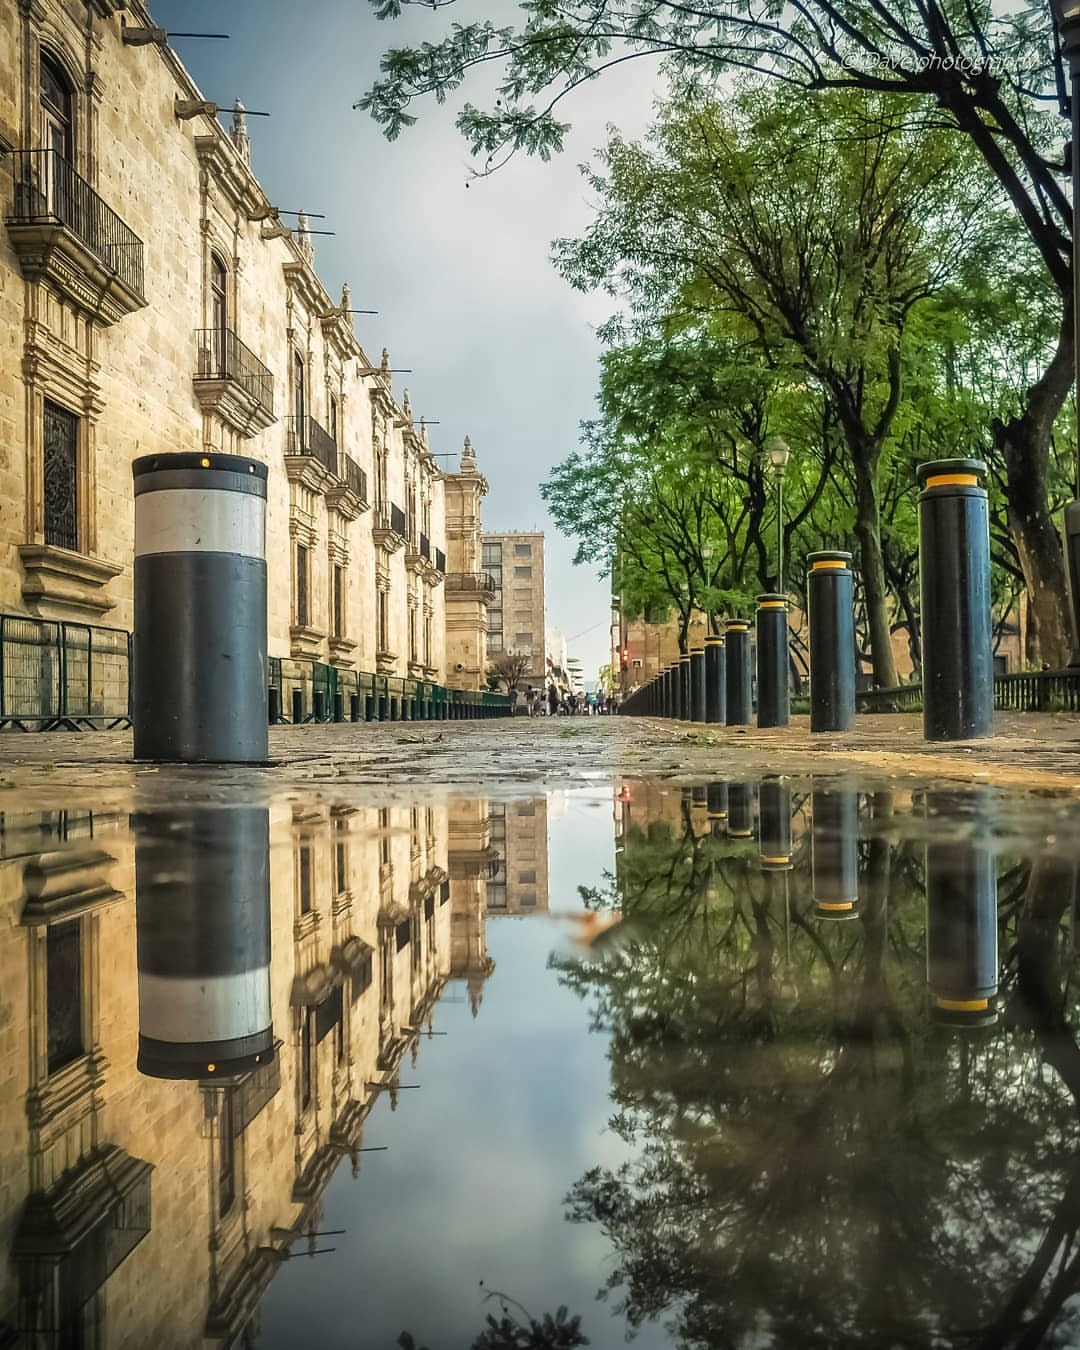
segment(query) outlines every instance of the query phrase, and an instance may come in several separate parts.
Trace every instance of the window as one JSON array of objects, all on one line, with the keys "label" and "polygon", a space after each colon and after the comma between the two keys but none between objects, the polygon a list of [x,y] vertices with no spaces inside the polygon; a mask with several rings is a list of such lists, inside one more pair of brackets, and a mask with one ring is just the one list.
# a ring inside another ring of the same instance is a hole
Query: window
[{"label": "window", "polygon": [[501,631],[503,626],[503,615],[501,609],[489,609],[487,614],[488,620],[488,627],[489,633],[492,631]]},{"label": "window", "polygon": [[395,933],[396,941],[396,951],[400,952],[403,948],[409,944],[411,937],[411,925],[410,920],[406,919],[396,925]]},{"label": "window", "polygon": [[300,1016],[300,1037],[301,1106],[304,1111],[311,1105],[312,1095],[312,1015],[310,1009],[304,1008]]},{"label": "window", "polygon": [[344,569],[339,565],[335,565],[333,569],[333,593],[332,598],[333,636],[339,638],[345,637],[345,582]]},{"label": "window", "polygon": [[42,146],[46,149],[55,151],[63,160],[70,162],[74,160],[73,115],[71,85],[64,71],[54,59],[43,53],[40,62],[40,104],[42,120],[41,137]]},{"label": "window", "polygon": [[425,665],[429,666],[433,664],[432,657],[432,616],[429,614],[425,614],[423,623],[424,643],[423,657]]},{"label": "window", "polygon": [[519,897],[519,906],[522,908],[535,908],[537,901],[537,897],[534,891],[522,892]]},{"label": "window", "polygon": [[234,1106],[232,1089],[226,1089],[222,1096],[219,1124],[219,1139],[218,1212],[219,1218],[224,1218],[232,1207],[236,1196],[236,1163]]},{"label": "window", "polygon": [[293,372],[294,386],[293,390],[294,406],[294,414],[297,419],[296,432],[298,436],[303,436],[302,420],[306,414],[305,365],[303,359],[298,353],[294,353]]},{"label": "window", "polygon": [[501,651],[503,647],[503,634],[501,629],[497,630],[493,630],[489,629],[487,636],[487,647],[493,651]]},{"label": "window", "polygon": [[524,884],[535,885],[536,881],[536,872],[534,869],[518,871],[518,884]]},{"label": "window", "polygon": [[376,600],[377,634],[377,644],[379,650],[385,652],[389,651],[388,627],[388,595],[386,591],[378,588]]},{"label": "window", "polygon": [[496,590],[502,590],[502,570],[501,566],[487,566],[485,569],[491,579],[491,583]]},{"label": "window", "polygon": [[48,1073],[53,1074],[85,1054],[82,1026],[82,970],[81,925],[78,919],[49,925],[46,934],[46,1008]]},{"label": "window", "polygon": [[532,633],[529,631],[518,631],[515,636],[515,641],[518,647],[527,648],[531,648],[532,642]]},{"label": "window", "polygon": [[335,848],[335,889],[338,894],[345,892],[348,888],[347,863],[347,849],[345,843],[336,843]]},{"label": "window", "polygon": [[331,393],[329,407],[329,433],[336,444],[338,440],[338,399]]},{"label": "window", "polygon": [[514,550],[515,557],[531,557],[532,553],[531,544],[527,543],[515,543]]},{"label": "window", "polygon": [[487,908],[493,910],[506,908],[507,904],[506,886],[502,883],[498,884],[488,881],[486,889],[486,896]]},{"label": "window", "polygon": [[482,566],[487,569],[494,567],[501,567],[502,559],[502,546],[498,543],[482,543]]},{"label": "window", "polygon": [[310,912],[312,908],[312,852],[309,844],[301,844],[298,854],[298,883],[300,911],[302,915]]},{"label": "window", "polygon": [[520,817],[530,817],[535,816],[535,806],[531,803],[518,806],[516,814]]},{"label": "window", "polygon": [[391,862],[391,843],[389,834],[390,828],[390,810],[385,808],[379,810],[379,820],[378,827],[380,835],[380,865],[389,866]]},{"label": "window", "polygon": [[514,574],[515,578],[531,578],[532,574],[532,570],[531,565],[519,566],[514,567]]},{"label": "window", "polygon": [[46,544],[72,550],[78,549],[78,448],[79,418],[50,400],[44,400],[43,476],[44,535]]},{"label": "window", "polygon": [[365,953],[361,962],[352,973],[351,982],[351,993],[353,1001],[360,997],[371,985],[373,976],[373,962],[372,953],[369,948]]},{"label": "window", "polygon": [[307,626],[309,622],[309,609],[308,600],[309,590],[308,549],[302,545],[296,545],[296,625],[303,627]]},{"label": "window", "polygon": [[408,611],[408,638],[409,660],[412,663],[416,663],[418,659],[417,642],[417,617],[415,608],[410,607]]},{"label": "window", "polygon": [[[227,268],[220,256],[215,253],[211,255],[210,276],[210,325],[213,331],[218,334],[223,333],[228,326],[227,285]],[[219,354],[219,366],[224,357],[224,343]]]}]

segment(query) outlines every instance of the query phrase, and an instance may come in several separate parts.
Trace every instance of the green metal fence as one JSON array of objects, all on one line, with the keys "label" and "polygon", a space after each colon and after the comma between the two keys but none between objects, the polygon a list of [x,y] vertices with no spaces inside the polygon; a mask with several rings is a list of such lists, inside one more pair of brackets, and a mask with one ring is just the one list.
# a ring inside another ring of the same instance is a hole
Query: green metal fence
[{"label": "green metal fence", "polygon": [[[0,614],[0,730],[107,729],[131,726],[130,684],[132,636],[124,630]],[[505,716],[513,710],[509,695],[461,692],[430,682],[358,671],[344,671],[316,660],[287,662],[303,672],[299,679],[286,677],[284,658],[270,657],[268,664],[268,716],[271,723],[293,722],[293,707],[286,702],[286,687],[301,684],[310,694],[300,721],[444,720],[450,717]]]}]

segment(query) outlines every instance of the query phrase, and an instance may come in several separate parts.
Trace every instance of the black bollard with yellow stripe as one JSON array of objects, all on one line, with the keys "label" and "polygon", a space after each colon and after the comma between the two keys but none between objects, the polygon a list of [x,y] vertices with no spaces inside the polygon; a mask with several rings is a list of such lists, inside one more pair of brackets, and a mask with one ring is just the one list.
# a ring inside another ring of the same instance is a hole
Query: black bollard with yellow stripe
[{"label": "black bollard with yellow stripe", "polygon": [[814,788],[811,794],[812,887],[816,916],[821,919],[844,920],[856,917],[858,908],[858,793],[850,789],[826,789]]},{"label": "black bollard with yellow stripe", "polygon": [[849,730],[855,714],[855,678],[854,581],[851,569],[851,552],[828,550],[807,554],[809,569],[807,578],[810,660],[810,728],[812,732]]},{"label": "black bollard with yellow stripe", "polygon": [[994,690],[990,604],[990,559],[987,493],[980,480],[985,477],[986,465],[977,459],[950,459],[920,465],[916,474],[922,490],[919,497],[924,733],[932,741],[981,738],[991,734]]},{"label": "black bollard with yellow stripe", "polygon": [[706,723],[723,723],[726,715],[726,667],[724,638],[718,635],[709,635],[705,641]]},{"label": "black bollard with yellow stripe", "polygon": [[747,725],[751,721],[752,695],[749,624],[743,621],[733,620],[726,625],[726,726]]},{"label": "black bollard with yellow stripe", "polygon": [[707,785],[707,806],[708,816],[714,835],[722,834],[728,817],[728,794],[726,781],[713,781]]},{"label": "black bollard with yellow stripe", "polygon": [[[963,1027],[989,1026],[997,1022],[998,960],[997,866],[987,838],[978,838],[978,794],[928,793],[927,805],[932,837],[926,848],[925,877],[927,900],[927,980],[933,1021]],[[935,840],[934,818],[940,819],[948,837]],[[963,831],[963,837],[956,837],[957,828]]]},{"label": "black bollard with yellow stripe", "polygon": [[791,868],[792,839],[791,822],[791,793],[788,784],[778,777],[767,777],[759,785],[759,859],[762,870],[787,870]]},{"label": "black bollard with yellow stripe", "polygon": [[758,597],[757,626],[757,724],[759,728],[788,726],[789,718],[788,674],[788,604],[786,596],[778,594],[765,594]]},{"label": "black bollard with yellow stripe", "polygon": [[690,701],[689,720],[702,723],[706,722],[706,695],[705,652],[704,647],[691,649],[689,666],[690,672]]},{"label": "black bollard with yellow stripe", "polygon": [[754,815],[754,786],[749,782],[731,782],[728,787],[728,834],[730,838],[745,839],[753,837]]},{"label": "black bollard with yellow stripe", "polygon": [[689,652],[680,653],[678,672],[679,684],[679,711],[677,715],[680,720],[691,720],[691,657]]}]

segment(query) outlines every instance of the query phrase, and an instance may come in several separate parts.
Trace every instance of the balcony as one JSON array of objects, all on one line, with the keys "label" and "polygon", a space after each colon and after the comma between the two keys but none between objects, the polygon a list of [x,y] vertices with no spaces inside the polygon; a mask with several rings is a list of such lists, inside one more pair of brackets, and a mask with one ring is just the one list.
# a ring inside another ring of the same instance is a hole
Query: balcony
[{"label": "balcony", "polygon": [[418,543],[411,534],[406,556],[406,565],[418,573],[424,573],[430,570],[431,550],[430,540],[427,535],[420,532]]},{"label": "balcony", "polygon": [[102,324],[112,324],[147,304],[143,289],[143,242],[56,150],[12,150],[10,157],[14,190],[7,228],[24,277],[31,281],[44,281]]},{"label": "balcony", "polygon": [[384,502],[377,506],[373,534],[376,543],[388,552],[395,552],[406,544],[407,526],[404,510],[393,504]]},{"label": "balcony", "polygon": [[470,593],[487,603],[494,602],[496,590],[493,578],[488,573],[454,573],[444,576],[447,593]]},{"label": "balcony", "polygon": [[326,491],[327,502],[346,520],[353,520],[370,507],[367,492],[367,475],[351,456],[343,452],[340,456],[338,471],[339,482],[329,486]]},{"label": "balcony", "polygon": [[311,416],[291,416],[286,419],[286,439],[285,458],[286,470],[290,481],[297,482],[316,494],[341,485],[338,473],[338,452],[335,439]]},{"label": "balcony", "polygon": [[193,379],[196,396],[203,412],[215,414],[241,435],[250,438],[274,422],[272,374],[229,328],[196,330],[197,362]]},{"label": "balcony", "polygon": [[441,575],[445,575],[446,571],[446,557],[444,552],[440,549],[436,548],[434,551],[434,569]]}]

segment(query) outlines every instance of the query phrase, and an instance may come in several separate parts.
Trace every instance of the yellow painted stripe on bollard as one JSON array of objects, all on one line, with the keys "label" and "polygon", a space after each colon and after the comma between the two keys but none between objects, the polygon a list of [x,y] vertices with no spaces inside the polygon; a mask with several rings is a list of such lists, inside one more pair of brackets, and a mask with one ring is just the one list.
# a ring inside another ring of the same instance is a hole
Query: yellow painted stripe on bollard
[{"label": "yellow painted stripe on bollard", "polygon": [[848,911],[854,908],[854,901],[838,902],[828,902],[816,901],[817,908],[828,911]]},{"label": "yellow painted stripe on bollard", "polygon": [[989,998],[969,1000],[955,1000],[936,998],[935,1003],[938,1008],[945,1011],[965,1012],[986,1011],[989,1006]]},{"label": "yellow painted stripe on bollard", "polygon": [[759,603],[759,609],[786,609],[787,605],[786,601],[769,601]]},{"label": "yellow painted stripe on bollard", "polygon": [[816,561],[812,564],[812,570],[847,570],[847,563],[841,560],[822,560]]},{"label": "yellow painted stripe on bollard", "polygon": [[774,856],[762,855],[760,860],[762,863],[775,864],[781,864],[790,862],[790,855],[780,855]]},{"label": "yellow painted stripe on bollard", "polygon": [[925,484],[926,489],[953,485],[958,486],[978,486],[978,479],[976,474],[945,474],[928,477]]}]

